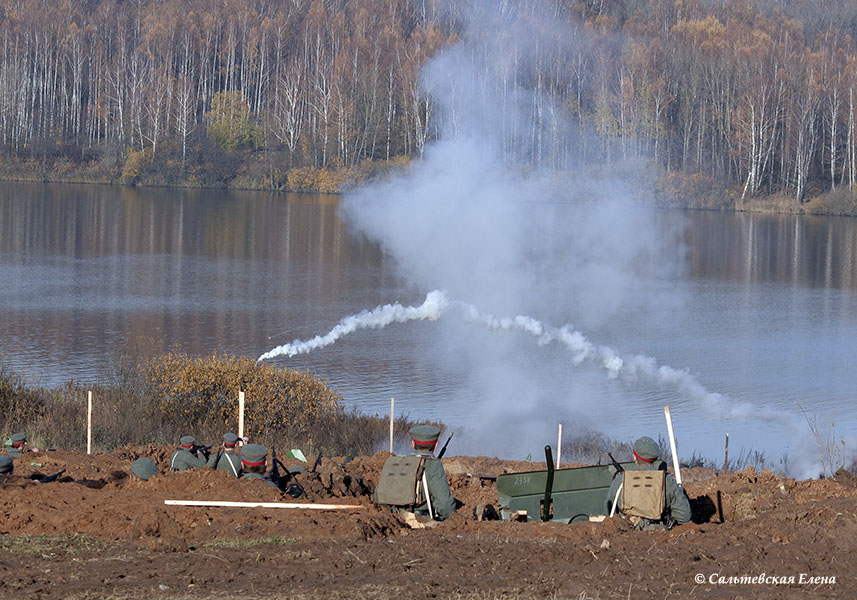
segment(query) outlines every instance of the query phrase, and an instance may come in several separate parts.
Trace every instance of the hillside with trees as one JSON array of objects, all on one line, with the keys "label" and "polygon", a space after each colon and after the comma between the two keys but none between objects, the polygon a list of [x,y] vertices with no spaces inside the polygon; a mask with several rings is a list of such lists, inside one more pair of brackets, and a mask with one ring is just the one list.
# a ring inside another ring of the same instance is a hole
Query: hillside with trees
[{"label": "hillside with trees", "polygon": [[857,169],[857,5],[846,0],[527,0],[492,3],[492,19],[473,20],[467,3],[435,0],[2,0],[0,7],[0,177],[13,178],[298,190],[338,191],[419,158],[428,143],[443,136],[440,105],[421,87],[420,71],[429,59],[464,36],[498,36],[495,20],[519,19],[539,35],[525,44],[510,34],[502,62],[491,56],[472,56],[501,101],[487,112],[499,114],[503,156],[520,167],[561,171],[639,161],[657,171],[662,203],[743,208],[775,198],[779,207],[799,211],[812,201],[824,212],[853,212]]}]

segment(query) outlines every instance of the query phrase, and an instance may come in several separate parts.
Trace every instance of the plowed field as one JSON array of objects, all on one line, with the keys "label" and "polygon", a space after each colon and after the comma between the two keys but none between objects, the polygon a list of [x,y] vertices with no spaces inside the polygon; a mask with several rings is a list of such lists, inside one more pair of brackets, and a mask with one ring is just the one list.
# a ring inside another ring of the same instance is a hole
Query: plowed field
[{"label": "plowed field", "polygon": [[[317,471],[297,476],[307,494],[296,501],[257,481],[233,479],[227,472],[207,470],[162,474],[147,482],[126,477],[129,463],[139,455],[152,457],[164,472],[172,447],[125,447],[110,454],[91,455],[61,451],[30,453],[16,460],[16,476],[0,478],[0,598],[228,598],[554,598],[849,598],[857,594],[857,479],[842,471],[834,479],[797,481],[751,470],[722,473],[699,469],[682,471],[695,522],[668,531],[638,532],[619,517],[600,523],[571,524],[476,521],[472,512],[479,503],[497,503],[496,487],[485,476],[541,468],[545,465],[479,457],[444,458],[454,496],[464,504],[452,518],[430,529],[409,529],[393,515],[372,505],[371,495],[387,453],[357,458],[343,466],[343,458],[323,459]],[[164,505],[167,499],[321,503],[359,505],[357,509],[322,511],[299,509],[191,507]],[[56,482],[41,484],[31,478],[60,471],[67,470]]]}]

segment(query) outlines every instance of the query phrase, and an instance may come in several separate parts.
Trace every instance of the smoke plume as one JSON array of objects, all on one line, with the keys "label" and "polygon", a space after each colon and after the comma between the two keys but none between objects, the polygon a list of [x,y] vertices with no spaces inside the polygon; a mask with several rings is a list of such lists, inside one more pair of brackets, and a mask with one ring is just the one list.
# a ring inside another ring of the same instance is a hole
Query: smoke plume
[{"label": "smoke plume", "polygon": [[[466,3],[472,12],[458,41],[435,56],[422,71],[422,87],[434,107],[427,117],[437,138],[426,145],[424,155],[391,180],[348,193],[342,204],[343,217],[353,230],[378,242],[406,280],[424,290],[443,289],[465,319],[439,322],[434,336],[423,340],[426,354],[434,357],[439,369],[461,376],[458,396],[444,399],[450,406],[468,404],[456,417],[469,433],[456,438],[457,451],[525,456],[562,419],[599,428],[603,390],[588,371],[575,378],[567,397],[557,397],[544,382],[569,370],[568,353],[554,350],[538,356],[520,335],[540,323],[574,323],[583,330],[610,332],[618,315],[636,314],[641,321],[662,319],[679,301],[662,286],[678,269],[677,229],[664,229],[646,202],[646,173],[628,166],[592,167],[577,160],[595,140],[577,125],[567,107],[557,104],[539,85],[538,70],[545,59],[544,48],[560,48],[567,55],[587,52],[584,32],[558,28],[552,15],[536,11],[530,2],[526,14],[506,3]],[[612,374],[620,363],[610,350],[594,345],[573,327],[537,335],[562,339],[574,360],[602,364]],[[510,325],[513,335],[500,336],[490,332]],[[487,315],[534,315],[508,321]]]},{"label": "smoke plume", "polygon": [[[456,452],[521,457],[553,439],[556,423],[569,420],[614,436],[655,435],[634,423],[643,412],[661,414],[661,404],[630,401],[644,384],[702,418],[776,425],[784,436],[802,437],[797,454],[812,456],[811,440],[800,434],[800,418],[736,401],[708,390],[689,372],[661,364],[648,355],[616,351],[624,343],[621,323],[650,328],[682,309],[670,283],[682,268],[680,225],[667,226],[657,217],[646,194],[651,176],[643,160],[586,164],[585,157],[602,142],[573,119],[570,110],[544,89],[539,70],[590,58],[584,30],[557,26],[555,16],[536,9],[537,3],[488,2],[450,4],[472,10],[457,41],[438,53],[422,70],[422,88],[433,108],[420,115],[430,136],[422,157],[391,179],[346,194],[341,214],[354,232],[377,241],[408,282],[430,292],[422,306],[388,305],[345,318],[326,335],[277,347],[261,357],[290,356],[325,346],[358,329],[414,320],[438,320],[433,336],[421,341],[440,369],[461,374],[459,396],[437,400],[456,407],[471,399],[452,425],[466,428],[467,435],[456,435]],[[544,386],[546,379],[568,377],[568,392],[559,398]],[[607,339],[609,346],[591,342],[585,331],[594,339]],[[433,418],[447,420],[442,409]]]}]

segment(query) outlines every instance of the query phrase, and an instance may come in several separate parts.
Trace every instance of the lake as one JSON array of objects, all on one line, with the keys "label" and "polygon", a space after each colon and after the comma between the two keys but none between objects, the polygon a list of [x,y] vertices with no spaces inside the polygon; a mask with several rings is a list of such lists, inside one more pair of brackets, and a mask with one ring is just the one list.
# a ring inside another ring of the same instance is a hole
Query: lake
[{"label": "lake", "polygon": [[[857,339],[857,219],[709,212],[657,211],[654,219],[682,227],[680,261],[670,274],[648,282],[658,306],[624,311],[597,322],[582,316],[570,325],[593,346],[646,364],[639,377],[614,377],[597,359],[576,361],[566,344],[538,339],[526,331],[489,329],[451,310],[436,321],[419,320],[357,330],[306,354],[271,359],[275,364],[312,372],[340,391],[347,406],[372,414],[387,414],[392,396],[397,410],[415,419],[440,419],[458,432],[449,453],[540,457],[545,444],[555,445],[558,422],[568,434],[590,428],[620,440],[665,435],[663,405],[671,405],[681,456],[722,457],[725,433],[730,433],[730,457],[751,450],[763,451],[773,464],[786,455],[791,464],[815,460],[815,441],[806,418],[815,419],[823,436],[845,438],[850,452],[857,428],[853,407],[857,386],[854,352]],[[432,288],[419,287],[379,245],[343,224],[337,196],[48,184],[0,183],[0,348],[3,364],[35,384],[54,386],[68,381],[109,382],[116,355],[131,347],[175,349],[197,356],[221,352],[257,357],[278,346],[328,333],[341,319],[384,304],[421,305]],[[574,312],[574,306],[525,315],[559,329]]]}]

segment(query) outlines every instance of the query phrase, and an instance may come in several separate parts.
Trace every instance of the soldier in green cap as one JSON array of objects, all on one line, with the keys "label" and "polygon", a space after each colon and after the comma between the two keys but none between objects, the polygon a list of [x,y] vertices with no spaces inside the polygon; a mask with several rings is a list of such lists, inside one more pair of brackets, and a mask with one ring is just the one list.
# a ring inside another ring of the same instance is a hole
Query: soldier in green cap
[{"label": "soldier in green cap", "polygon": [[150,458],[144,457],[140,457],[131,463],[130,471],[132,479],[136,478],[144,480],[148,480],[159,473],[156,464]]},{"label": "soldier in green cap", "polygon": [[241,460],[241,468],[243,472],[240,479],[256,479],[278,490],[276,485],[266,475],[266,460],[268,452],[264,446],[257,444],[248,444],[242,447],[240,456]]},{"label": "soldier in green cap", "polygon": [[13,475],[14,463],[13,458],[9,456],[0,456],[0,475]]},{"label": "soldier in green cap", "polygon": [[231,472],[236,479],[242,475],[241,459],[235,451],[236,445],[238,441],[238,436],[230,432],[223,435],[223,448],[216,453],[210,456],[205,466],[218,470],[225,470]]},{"label": "soldier in green cap", "polygon": [[187,435],[180,438],[180,446],[172,455],[170,461],[170,469],[174,471],[181,471],[190,469],[203,468],[206,464],[206,459],[196,448],[195,437]]},{"label": "soldier in green cap", "polygon": [[[457,504],[451,493],[447,479],[441,460],[434,458],[434,453],[441,430],[437,427],[432,425],[419,425],[411,428],[409,432],[412,438],[412,446],[414,450],[414,455],[425,458],[424,467],[425,483],[428,488],[428,501],[415,507],[414,512],[440,521],[445,520],[455,512]],[[429,502],[431,506],[431,514],[429,510]]]},{"label": "soldier in green cap", "polygon": [[642,530],[669,529],[674,525],[687,523],[691,518],[691,510],[689,501],[685,492],[676,482],[672,474],[666,473],[666,464],[659,459],[660,449],[656,442],[649,437],[643,436],[636,441],[633,448],[633,459],[636,467],[617,474],[610,486],[605,504],[606,514],[612,516],[616,512],[628,517],[637,528]]},{"label": "soldier in green cap", "polygon": [[12,442],[6,451],[7,455],[13,457],[20,457],[26,451],[25,447],[27,442],[25,433],[16,433],[11,436],[10,442]]}]

